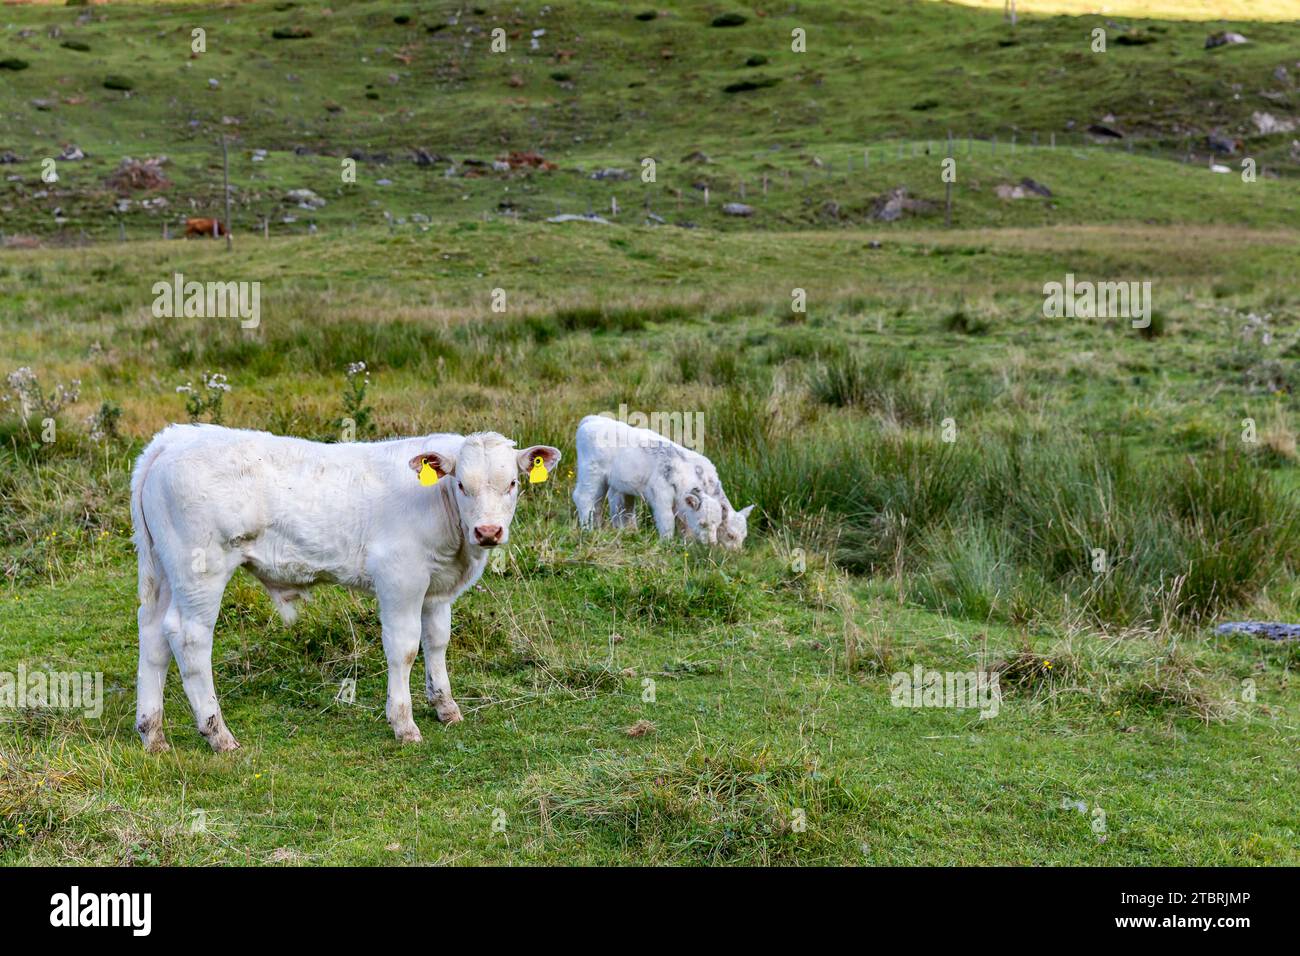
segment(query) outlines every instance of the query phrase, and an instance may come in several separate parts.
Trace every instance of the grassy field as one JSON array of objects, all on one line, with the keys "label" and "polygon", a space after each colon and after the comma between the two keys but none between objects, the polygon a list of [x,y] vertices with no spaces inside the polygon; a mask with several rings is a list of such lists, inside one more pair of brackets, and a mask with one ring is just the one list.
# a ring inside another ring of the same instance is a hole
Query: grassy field
[{"label": "grassy field", "polygon": [[[1288,24],[1238,23],[1251,45],[1204,52],[1205,23],[1143,23],[1158,41],[1088,58],[1090,19],[1024,17],[1014,38],[996,13],[929,3],[804,4],[811,38],[834,36],[833,54],[777,55],[798,19],[774,12],[733,29],[707,26],[727,6],[680,4],[647,21],[617,3],[552,4],[543,51],[503,61],[451,42],[449,4],[338,5],[10,7],[4,52],[31,62],[3,76],[21,95],[0,117],[0,147],[19,154],[0,223],[0,374],[0,393],[0,667],[103,672],[104,714],[0,710],[0,862],[8,864],[925,864],[1296,865],[1300,644],[1214,633],[1220,620],[1300,620],[1300,295],[1294,287],[1299,189],[1287,135],[1250,136],[1251,111],[1290,113],[1258,90],[1292,94],[1272,72],[1296,46]],[[396,744],[383,715],[385,668],[373,599],[325,586],[288,631],[252,577],[236,575],[217,624],[216,683],[239,752],[214,756],[196,731],[175,672],[166,691],[170,753],[145,755],[134,730],[136,580],[127,503],[129,467],[145,441],[167,422],[188,420],[184,384],[222,402],[195,417],[336,442],[346,415],[366,438],[488,428],[565,452],[552,480],[524,491],[505,561],[454,606],[449,671],[466,721],[442,728],[416,691],[422,745]],[[605,529],[579,536],[571,502],[576,421],[618,407],[704,414],[704,444],[736,505],[757,504],[746,549],[736,555]],[[261,321],[155,317],[153,284],[180,271],[189,279],[261,282]],[[1066,278],[1150,281],[1153,320],[1045,318],[1044,284]],[[998,673],[1000,711],[893,706],[893,676],[915,669]],[[236,243],[161,241],[161,220],[216,212],[212,145],[223,115],[232,116]],[[166,155],[171,186],[131,197],[119,231],[103,181],[124,156]],[[1215,129],[1244,139],[1229,165],[1256,154],[1270,174],[1248,183],[1182,151]],[[953,228],[944,228],[938,141],[950,124],[1000,136],[959,145]],[[558,170],[465,177],[465,158],[541,150]],[[37,156],[69,141],[90,154],[40,198]],[[901,185],[935,205],[891,223],[876,219],[878,198]],[[1136,145],[1086,143],[1079,129],[1110,112]],[[283,190],[313,188],[328,204],[284,224]],[[191,10],[210,20],[208,59],[187,60]],[[354,148],[390,156],[339,184],[339,160]],[[524,49],[542,5],[498,14]],[[21,104],[54,88],[89,100],[25,113]],[[736,95],[720,87],[758,69],[781,84]],[[997,192],[1028,177],[1053,192],[1011,201]],[[555,212],[607,211],[610,224],[542,221]],[[97,86],[104,71],[132,72],[132,96]],[[272,27],[301,20],[313,38],[274,42]],[[664,156],[655,185],[636,175],[643,155]],[[359,400],[345,368],[361,360],[371,375]],[[425,168],[409,161],[416,146],[456,159]],[[633,178],[590,180],[590,171],[613,165]],[[753,217],[723,216],[728,201],[752,203]],[[457,24],[492,28],[496,6]],[[228,376],[230,393],[203,390],[211,373]],[[90,53],[58,47],[70,35],[87,36]],[[270,239],[253,228],[276,209]]]}]

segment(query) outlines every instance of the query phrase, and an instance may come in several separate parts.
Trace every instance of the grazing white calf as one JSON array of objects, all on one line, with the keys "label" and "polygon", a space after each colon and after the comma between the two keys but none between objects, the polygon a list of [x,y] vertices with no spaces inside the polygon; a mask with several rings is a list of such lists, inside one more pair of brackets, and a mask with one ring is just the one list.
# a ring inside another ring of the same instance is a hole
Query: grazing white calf
[{"label": "grazing white calf", "polygon": [[577,430],[577,479],[573,497],[582,527],[589,528],[597,521],[600,498],[607,500],[611,521],[616,527],[636,527],[632,497],[644,498],[650,506],[660,538],[670,537],[678,525],[698,541],[739,550],[747,534],[747,518],[754,505],[736,511],[723,490],[715,468],[708,459],[646,428],[637,428],[611,418],[596,415],[584,417]]},{"label": "grazing white calf", "polygon": [[215,751],[231,750],[239,746],[222,719],[212,677],[213,630],[224,589],[237,568],[243,565],[263,583],[288,624],[297,616],[293,605],[316,582],[335,582],[374,593],[378,599],[383,644],[388,664],[387,716],[399,741],[421,740],[413,715],[408,676],[422,642],[425,656],[427,695],[441,722],[458,722],[462,715],[451,693],[444,655],[450,638],[452,601],[480,579],[490,548],[506,544],[521,479],[539,457],[550,471],[561,453],[548,445],[516,450],[513,442],[496,433],[440,434],[376,443],[329,444],[207,425],[172,425],[157,435],[136,461],[131,484],[131,510],[139,567],[139,650],[137,728],[148,751],[164,750],[163,687],[171,655],[175,657],[198,728]]}]

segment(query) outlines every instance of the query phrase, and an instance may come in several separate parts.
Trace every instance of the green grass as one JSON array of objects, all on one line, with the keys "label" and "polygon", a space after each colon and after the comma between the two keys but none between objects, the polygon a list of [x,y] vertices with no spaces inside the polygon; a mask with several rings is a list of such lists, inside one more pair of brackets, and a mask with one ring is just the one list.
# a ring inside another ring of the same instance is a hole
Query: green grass
[{"label": "green grass", "polygon": [[[1281,175],[1250,183],[1178,161],[1183,129],[1243,131],[1272,74],[1294,47],[1291,25],[1247,23],[1250,46],[1204,52],[1204,22],[1147,23],[1157,42],[1092,58],[1081,40],[1097,18],[1023,17],[1014,47],[996,10],[883,2],[811,5],[720,30],[706,26],[723,9],[688,3],[647,22],[615,3],[552,5],[544,51],[491,59],[443,28],[451,6],[239,4],[210,19],[208,55],[188,60],[188,29],[212,9],[183,4],[83,8],[13,7],[1,54],[32,63],[4,74],[18,104],[0,119],[0,147],[24,156],[2,196],[5,232],[37,235],[43,246],[0,251],[0,374],[31,367],[31,416],[0,402],[0,667],[103,672],[104,715],[0,710],[0,863],[263,864],[923,864],[1296,865],[1296,645],[1212,632],[1220,619],[1300,619],[1300,412],[1297,190],[1287,137],[1246,137],[1248,150]],[[368,406],[377,437],[487,428],[563,449],[562,466],[522,498],[505,566],[455,604],[449,670],[466,721],[441,728],[414,687],[422,745],[398,746],[382,714],[386,674],[374,600],[325,586],[288,631],[251,577],[235,576],[216,627],[215,682],[240,752],[214,756],[195,730],[175,672],[166,690],[170,753],[145,755],[133,728],[136,588],[127,500],[130,465],[149,435],[188,416],[179,385],[225,373],[224,423],[335,442],[348,409]],[[704,444],[736,505],[758,504],[741,554],[657,543],[651,532],[577,534],[571,506],[576,421],[618,407],[704,414]],[[1065,278],[1151,281],[1154,326],[1144,334],[1121,319],[1045,319],[1044,284]],[[189,279],[262,282],[262,324],[152,316],[153,284],[180,271]],[[998,672],[1000,712],[892,706],[891,678],[914,668]],[[896,186],[942,201],[935,144],[959,119],[1000,138],[959,148],[954,229],[938,209],[892,224],[869,218],[876,198]],[[167,212],[127,211],[128,244],[117,238],[102,182],[121,156],[171,154]],[[159,240],[161,217],[216,212],[214,134],[234,132],[235,244]],[[554,172],[452,179],[400,157],[414,145],[480,159],[536,147],[561,166]],[[293,187],[315,188],[328,205],[260,238],[250,227]],[[40,199],[32,157],[70,140],[92,154]],[[1135,151],[1082,145],[1065,130],[1112,112],[1136,134]],[[467,14],[459,26],[532,28],[541,4]],[[607,211],[614,197],[623,211],[609,225],[538,222],[554,212]],[[994,187],[1029,177],[1052,188],[1051,199],[998,200]],[[390,152],[389,165],[362,162],[356,187],[336,180],[342,154]],[[364,396],[349,395],[345,367],[363,360],[372,376]],[[635,175],[644,153],[665,157],[653,190]],[[788,54],[789,29],[807,21],[810,54]],[[782,82],[738,95],[721,87],[753,75]],[[723,216],[744,180],[753,218]],[[311,39],[271,40],[272,28],[306,23]],[[131,97],[101,88],[109,72],[132,79]],[[644,225],[646,191],[669,226]],[[588,172],[615,165],[631,180],[590,180]],[[58,90],[53,110],[23,110]]]}]

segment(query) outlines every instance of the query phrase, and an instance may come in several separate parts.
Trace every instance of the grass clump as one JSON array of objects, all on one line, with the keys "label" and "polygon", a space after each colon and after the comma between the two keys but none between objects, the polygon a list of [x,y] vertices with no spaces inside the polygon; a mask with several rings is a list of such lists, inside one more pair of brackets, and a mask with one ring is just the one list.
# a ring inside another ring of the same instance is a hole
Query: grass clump
[{"label": "grass clump", "polygon": [[700,743],[683,754],[658,751],[642,757],[600,752],[581,764],[531,776],[524,790],[546,835],[582,832],[611,843],[636,846],[655,862],[758,865],[807,858],[820,834],[848,826],[867,803],[863,795],[833,775],[822,773],[810,758],[737,745]]}]

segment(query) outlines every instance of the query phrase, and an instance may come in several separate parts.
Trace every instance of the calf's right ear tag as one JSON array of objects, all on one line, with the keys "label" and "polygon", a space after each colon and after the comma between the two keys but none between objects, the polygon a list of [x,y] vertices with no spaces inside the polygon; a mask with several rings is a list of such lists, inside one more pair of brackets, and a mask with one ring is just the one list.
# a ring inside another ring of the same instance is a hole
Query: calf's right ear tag
[{"label": "calf's right ear tag", "polygon": [[435,470],[426,459],[419,472],[419,477],[420,483],[424,486],[430,486],[435,485],[440,478]]},{"label": "calf's right ear tag", "polygon": [[536,456],[532,467],[529,473],[529,478],[530,484],[542,483],[546,481],[548,477],[548,472],[541,456]]}]

